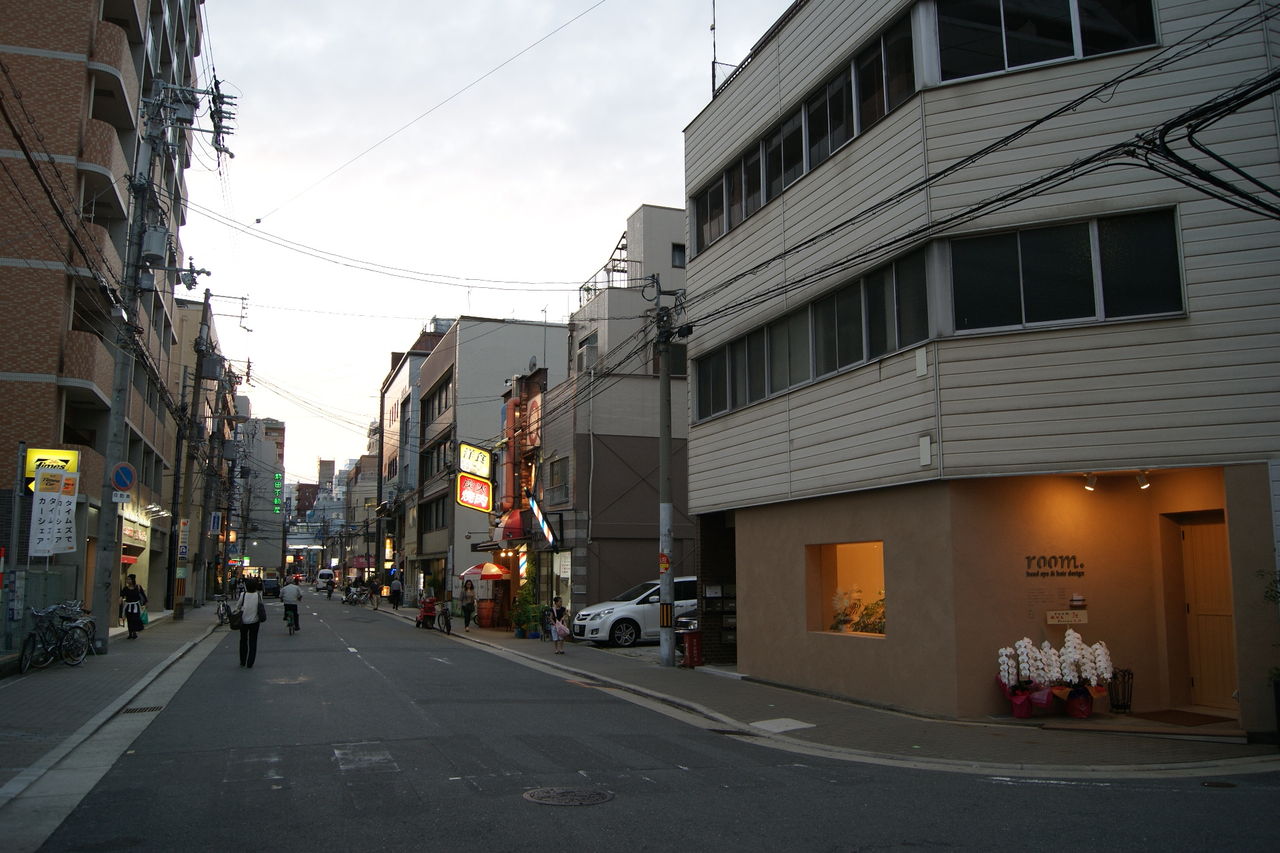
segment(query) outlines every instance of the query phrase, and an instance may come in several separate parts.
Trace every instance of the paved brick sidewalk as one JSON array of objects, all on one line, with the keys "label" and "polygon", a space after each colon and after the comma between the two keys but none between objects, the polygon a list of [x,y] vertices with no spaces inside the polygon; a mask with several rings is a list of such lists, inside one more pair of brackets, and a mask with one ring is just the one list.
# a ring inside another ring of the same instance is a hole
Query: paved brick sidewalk
[{"label": "paved brick sidewalk", "polygon": [[72,668],[56,661],[43,670],[32,669],[24,675],[17,675],[16,656],[9,653],[3,662],[9,675],[0,680],[0,789],[59,746],[123,696],[176,652],[206,636],[213,627],[213,608],[188,609],[183,620],[173,621],[169,613],[152,614],[152,621],[136,640],[128,640],[125,629],[111,628],[107,655],[89,655],[81,665]]}]

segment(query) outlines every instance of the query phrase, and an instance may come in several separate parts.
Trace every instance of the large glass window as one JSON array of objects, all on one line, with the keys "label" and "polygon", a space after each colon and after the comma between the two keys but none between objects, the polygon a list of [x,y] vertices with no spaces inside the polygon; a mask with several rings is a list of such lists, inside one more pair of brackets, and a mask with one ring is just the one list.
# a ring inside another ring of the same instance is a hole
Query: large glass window
[{"label": "large glass window", "polygon": [[[1090,223],[1080,223],[951,241],[952,288],[956,330],[1007,327],[1044,322],[1123,317],[1176,312],[1183,310],[1179,263],[1173,210],[1103,218]],[[1097,263],[1093,252],[1096,233]],[[1096,300],[1102,293],[1101,311]]]},{"label": "large glass window", "polygon": [[806,561],[811,580],[816,582],[819,595],[813,598],[818,607],[809,614],[808,622],[810,630],[840,633],[882,636],[886,634],[886,592],[884,558],[884,542],[868,541],[807,546]]},{"label": "large glass window", "polygon": [[1151,0],[936,0],[937,19],[942,80],[950,80],[1037,64],[1053,60],[1097,55],[1156,43],[1156,38]]},{"label": "large glass window", "polygon": [[1175,312],[1183,310],[1180,268],[1173,210],[1158,211],[1100,219],[1097,224],[1104,308],[1107,316],[1116,317]]}]

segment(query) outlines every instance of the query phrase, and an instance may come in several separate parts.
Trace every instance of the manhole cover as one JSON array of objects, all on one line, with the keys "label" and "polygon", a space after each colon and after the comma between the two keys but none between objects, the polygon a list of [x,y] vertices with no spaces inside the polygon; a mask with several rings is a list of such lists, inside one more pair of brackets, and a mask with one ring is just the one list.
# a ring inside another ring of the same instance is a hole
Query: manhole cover
[{"label": "manhole cover", "polygon": [[606,802],[612,799],[613,795],[609,792],[591,789],[547,788],[538,788],[527,791],[522,795],[525,799],[535,803],[551,805],[576,806],[592,805]]}]

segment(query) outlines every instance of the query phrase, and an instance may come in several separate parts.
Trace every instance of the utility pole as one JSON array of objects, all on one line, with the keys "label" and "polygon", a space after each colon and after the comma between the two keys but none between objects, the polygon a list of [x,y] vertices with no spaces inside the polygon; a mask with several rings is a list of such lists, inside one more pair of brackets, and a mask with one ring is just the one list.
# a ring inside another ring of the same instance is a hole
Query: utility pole
[{"label": "utility pole", "polygon": [[672,441],[671,408],[670,345],[673,324],[672,320],[673,310],[662,305],[662,295],[677,295],[678,291],[662,291],[658,274],[651,275],[655,295],[656,344],[659,364],[659,442],[658,446],[659,536],[658,558],[660,586],[659,592],[660,664],[669,667],[675,665],[674,603],[674,576],[671,570],[671,555],[673,548],[673,511],[671,495],[671,449]]},{"label": "utility pole", "polygon": [[[117,465],[128,462],[126,414],[138,341],[133,321],[143,260],[143,243],[150,220],[156,212],[152,203],[154,160],[157,147],[163,144],[163,83],[157,80],[153,97],[147,100],[146,128],[130,183],[133,200],[125,269],[122,315],[116,324],[115,360],[110,413],[105,453],[105,474],[101,492],[94,582],[92,586],[91,610],[105,625],[120,564],[119,541],[119,505],[115,500],[116,491],[112,476]],[[94,636],[94,650],[100,655],[108,652],[108,632],[104,630]]]},{"label": "utility pole", "polygon": [[179,408],[181,416],[178,421],[174,461],[174,468],[170,515],[170,532],[168,537],[166,585],[166,606],[172,610],[172,620],[177,621],[184,619],[183,599],[183,579],[179,579],[179,571],[177,563],[178,552],[180,496],[184,468],[183,463],[184,452],[183,448],[191,420],[191,410],[186,400],[186,379],[187,369],[184,365],[181,379]]}]

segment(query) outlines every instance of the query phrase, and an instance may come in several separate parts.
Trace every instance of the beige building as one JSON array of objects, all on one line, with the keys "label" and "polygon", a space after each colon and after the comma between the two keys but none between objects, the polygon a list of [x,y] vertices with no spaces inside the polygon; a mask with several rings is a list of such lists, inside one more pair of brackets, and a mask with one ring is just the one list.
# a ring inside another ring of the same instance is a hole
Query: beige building
[{"label": "beige building", "polygon": [[[1237,87],[1275,74],[1277,34],[1253,6],[1133,0],[1102,4],[1065,0],[1019,18],[991,3],[798,0],[685,130],[691,252],[687,298],[691,361],[690,510],[698,516],[702,585],[736,593],[738,668],[754,677],[929,714],[975,718],[1010,712],[995,685],[997,650],[1025,636],[1060,646],[1070,619],[1088,642],[1106,641],[1117,666],[1132,669],[1134,710],[1190,709],[1236,721],[1250,733],[1276,732],[1269,670],[1280,663],[1278,611],[1263,595],[1275,571],[1280,424],[1280,227],[1258,184],[1277,181],[1277,105]],[[1195,142],[1186,141],[1187,122],[1205,116]]]}]

